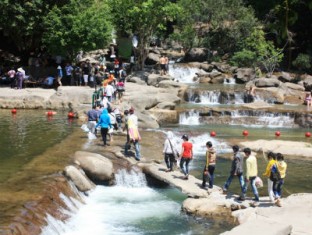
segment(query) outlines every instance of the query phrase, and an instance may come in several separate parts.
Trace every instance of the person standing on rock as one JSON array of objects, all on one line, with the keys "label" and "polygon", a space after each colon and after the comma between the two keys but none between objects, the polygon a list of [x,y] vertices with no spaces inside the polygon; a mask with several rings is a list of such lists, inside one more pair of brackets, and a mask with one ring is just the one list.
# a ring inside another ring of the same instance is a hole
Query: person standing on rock
[{"label": "person standing on rock", "polygon": [[234,176],[237,176],[240,184],[242,195],[237,199],[241,200],[244,200],[244,187],[245,185],[243,173],[243,158],[241,154],[239,152],[239,146],[235,145],[232,147],[234,154],[231,167],[230,175],[225,183],[223,187],[223,192],[226,193],[231,183]]},{"label": "person standing on rock", "polygon": [[173,137],[174,137],[172,132],[168,130],[167,137],[164,143],[163,154],[164,154],[165,162],[167,167],[166,172],[170,172],[173,171],[173,168],[176,161],[176,156],[178,155],[178,151],[174,142]]},{"label": "person standing on rock", "polygon": [[258,191],[256,185],[256,178],[258,174],[257,161],[256,157],[252,154],[250,148],[245,148],[243,151],[245,155],[246,159],[246,173],[245,182],[244,193],[248,192],[247,191],[248,183],[250,183],[252,190],[253,193],[255,197],[254,200],[255,202],[259,202],[259,196]]},{"label": "person standing on rock", "polygon": [[268,160],[268,163],[266,167],[266,171],[263,174],[263,176],[267,177],[268,187],[268,194],[271,201],[273,204],[275,201],[273,189],[273,182],[270,178],[271,172],[271,170],[274,164],[276,164],[276,157],[275,153],[271,152],[269,152],[267,156]]},{"label": "person standing on rock", "polygon": [[104,146],[108,146],[110,144],[107,144],[107,138],[108,130],[111,126],[110,119],[107,109],[103,109],[102,114],[101,114],[98,122],[95,128],[98,128],[96,127],[101,126],[101,134]]},{"label": "person standing on rock", "polygon": [[[180,168],[185,176],[185,177],[183,178],[187,180],[189,176],[189,164],[193,157],[193,147],[192,143],[188,141],[189,139],[188,135],[184,134],[182,137],[183,141],[182,146],[182,150],[180,155],[181,157],[180,164]],[[184,165],[185,163],[185,167],[184,169]]]},{"label": "person standing on rock", "polygon": [[203,173],[203,178],[202,187],[205,188],[206,188],[206,183],[208,178],[209,184],[209,188],[213,188],[214,178],[214,174],[216,162],[216,153],[215,149],[214,149],[211,141],[208,141],[206,144],[207,149],[206,154],[206,162],[205,167]]},{"label": "person standing on rock", "polygon": [[161,75],[166,75],[166,60],[164,56],[165,55],[162,55],[159,61],[160,66],[161,70],[160,75],[163,76]]}]

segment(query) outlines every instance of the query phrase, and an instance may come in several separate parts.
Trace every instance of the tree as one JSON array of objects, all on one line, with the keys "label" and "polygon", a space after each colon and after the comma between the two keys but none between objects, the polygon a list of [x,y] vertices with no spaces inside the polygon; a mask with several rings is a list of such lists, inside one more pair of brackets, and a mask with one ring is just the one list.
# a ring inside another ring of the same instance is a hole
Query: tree
[{"label": "tree", "polygon": [[49,0],[2,0],[0,3],[0,34],[2,33],[4,41],[10,42],[9,44],[13,46],[15,50],[20,53],[25,54],[38,48],[41,44],[41,39],[44,28],[43,27],[43,19],[44,17],[54,5],[63,6],[68,0],[55,1]]},{"label": "tree", "polygon": [[184,48],[191,49],[191,47],[205,47],[211,50],[217,50],[220,54],[236,52],[238,48],[238,43],[248,36],[254,27],[258,25],[257,20],[254,15],[253,8],[244,6],[244,5],[242,0],[222,0],[218,1],[210,0],[181,0],[176,4],[179,4],[183,10],[184,14],[178,20],[176,28],[176,34],[174,35],[174,39],[178,39],[180,43],[182,43]]},{"label": "tree", "polygon": [[112,8],[111,12],[113,16],[114,23],[116,31],[120,34],[122,33],[124,34],[133,35],[137,36],[138,40],[138,45],[137,50],[138,56],[138,64],[141,70],[143,69],[145,60],[147,56],[147,48],[152,36],[158,32],[166,30],[165,26],[168,21],[173,21],[182,12],[177,5],[167,0],[109,0],[111,8]]},{"label": "tree", "polygon": [[109,8],[105,0],[100,0],[96,1],[92,0],[70,0],[70,2],[62,7],[54,6],[53,8],[45,18],[44,23],[45,31],[42,38],[43,44],[47,47],[49,52],[53,54],[58,54],[65,55],[72,59],[80,50],[90,50],[106,47],[111,38],[112,26],[110,19]]},{"label": "tree", "polygon": [[283,49],[276,48],[273,43],[273,42],[265,39],[265,35],[264,31],[260,28],[255,28],[249,37],[244,40],[241,44],[241,51],[236,52],[231,59],[231,61],[234,65],[243,66],[251,66],[255,67],[260,66],[265,69],[269,76],[271,76],[274,70],[278,64],[282,61],[283,57],[283,50],[286,44]]}]

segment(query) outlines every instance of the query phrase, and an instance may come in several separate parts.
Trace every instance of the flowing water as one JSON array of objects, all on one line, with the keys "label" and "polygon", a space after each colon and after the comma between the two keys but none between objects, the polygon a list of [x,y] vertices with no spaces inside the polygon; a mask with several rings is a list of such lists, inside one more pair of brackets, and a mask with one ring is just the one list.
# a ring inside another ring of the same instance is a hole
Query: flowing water
[{"label": "flowing water", "polygon": [[72,213],[72,217],[66,222],[57,221],[49,217],[49,225],[43,229],[42,235],[53,235],[57,234],[66,235],[83,235],[87,234],[98,235],[106,235],[104,234],[116,235],[123,234],[127,235],[150,234],[178,234],[182,235],[191,234],[215,234],[226,230],[226,226],[221,227],[213,224],[212,221],[201,220],[188,216],[180,211],[181,202],[187,198],[177,190],[170,188],[151,188],[147,186],[145,175],[138,171],[132,170],[128,172],[125,170],[120,170],[116,175],[116,185],[111,187],[103,186],[97,186],[95,190],[91,192],[89,196],[85,198],[85,204],[75,203],[67,213]]},{"label": "flowing water", "polygon": [[[192,217],[181,212],[181,203],[186,197],[177,190],[169,187],[162,188],[148,187],[144,175],[135,169],[129,173],[122,169],[116,176],[116,185],[111,187],[103,186],[97,186],[88,196],[80,195],[84,203],[68,197],[62,194],[60,196],[69,209],[62,212],[71,216],[67,221],[58,221],[49,214],[46,218],[48,225],[43,230],[42,235],[98,234],[218,234],[231,228],[224,224],[216,224],[212,221]],[[230,166],[231,144],[242,140],[275,139],[274,131],[279,130],[282,134],[278,139],[285,140],[312,141],[304,137],[305,129],[295,126],[292,114],[273,112],[256,112],[252,113],[239,109],[243,102],[243,86],[237,85],[232,79],[224,84],[213,85],[209,84],[198,84],[196,78],[197,69],[185,67],[181,68],[171,65],[170,73],[175,79],[188,84],[191,88],[188,92],[189,102],[176,108],[184,110],[179,114],[179,124],[163,126],[160,130],[165,132],[171,129],[175,134],[175,143],[180,146],[182,134],[187,133],[194,145],[195,156],[190,166],[192,174],[200,178],[204,164],[205,144],[208,140],[212,141],[218,152],[218,161],[216,171],[215,184],[221,186],[228,175]],[[9,110],[0,110],[0,143],[0,185],[3,186],[7,180],[19,174],[24,167],[50,148],[48,152],[63,151],[67,148],[72,151],[80,148],[93,151],[99,147],[92,147],[92,143],[78,135],[63,147],[58,145],[70,134],[75,133],[79,127],[75,122],[68,122],[66,115],[58,114],[50,120],[45,116],[43,111],[18,111],[17,115],[12,116]],[[303,159],[290,157],[286,159],[288,166],[288,171],[284,191],[285,196],[292,193],[307,192],[312,193],[312,187],[310,183],[312,179],[311,169],[312,162]],[[221,117],[202,116],[200,109],[209,106],[224,108],[224,114],[230,121],[224,122]],[[266,163],[265,156],[258,154],[259,174],[264,171]],[[237,192],[239,188],[237,182],[233,181],[230,191]],[[232,96],[225,96],[223,90],[233,90]],[[242,136],[242,131],[246,129],[250,132],[248,137]],[[213,138],[208,134],[214,130],[218,135]],[[259,193],[266,196],[266,191],[263,187]],[[295,110],[301,109],[301,106],[289,106]],[[244,124],[243,120],[253,118],[254,120]],[[45,154],[45,158],[51,158],[50,154]],[[283,105],[279,110],[290,107]],[[0,191],[6,191],[2,186]],[[61,152],[67,156],[68,152]]]}]

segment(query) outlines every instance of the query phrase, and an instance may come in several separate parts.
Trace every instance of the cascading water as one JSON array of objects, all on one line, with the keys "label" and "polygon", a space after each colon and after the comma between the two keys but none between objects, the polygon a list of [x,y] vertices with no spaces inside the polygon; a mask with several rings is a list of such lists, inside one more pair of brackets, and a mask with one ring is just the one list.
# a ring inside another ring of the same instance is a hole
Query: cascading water
[{"label": "cascading water", "polygon": [[180,65],[173,64],[169,64],[169,75],[171,76],[177,81],[185,83],[195,83],[193,82],[197,81],[197,73],[203,72],[203,70],[197,68],[191,67],[186,66],[184,67]]},{"label": "cascading water", "polygon": [[265,126],[270,128],[281,127],[286,128],[290,128],[296,126],[294,120],[294,116],[289,113],[274,113],[259,111],[248,111],[236,110],[231,112],[231,115],[232,119],[230,124],[235,125],[241,125],[257,127],[261,127]]},{"label": "cascading water", "polygon": [[85,205],[79,205],[79,209],[69,213],[71,214],[71,218],[64,223],[56,220],[52,216],[47,216],[48,226],[43,229],[42,235],[83,235],[87,234],[98,235],[117,235],[124,234],[128,235],[149,234],[206,234],[206,230],[203,226],[191,225],[188,216],[180,213],[181,205],[175,200],[178,198],[182,199],[182,195],[177,191],[171,188],[167,194],[158,190],[148,187],[146,181],[144,174],[136,170],[132,170],[128,172],[125,170],[120,170],[116,175],[116,185],[111,187],[105,186],[97,186],[85,199]]},{"label": "cascading water", "polygon": [[184,125],[198,125],[200,124],[199,117],[199,112],[197,111],[192,110],[192,111],[180,113],[179,118],[179,124]]}]

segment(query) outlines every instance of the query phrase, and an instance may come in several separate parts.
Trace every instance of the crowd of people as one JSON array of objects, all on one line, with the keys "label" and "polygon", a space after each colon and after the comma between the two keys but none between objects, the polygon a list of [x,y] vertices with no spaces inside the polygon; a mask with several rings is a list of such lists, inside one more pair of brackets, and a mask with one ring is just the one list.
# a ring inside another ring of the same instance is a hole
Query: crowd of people
[{"label": "crowd of people", "polygon": [[[259,193],[257,188],[263,186],[263,183],[261,179],[258,175],[258,169],[257,158],[252,152],[250,148],[244,148],[241,152],[238,145],[234,145],[232,148],[233,152],[230,173],[222,188],[223,193],[227,194],[233,179],[237,178],[239,182],[241,194],[236,200],[245,201],[248,188],[249,184],[254,196],[252,205],[257,206],[260,201]],[[193,146],[187,135],[183,135],[182,138],[183,142],[181,147],[182,151],[179,154],[178,147],[175,143],[173,133],[168,131],[163,150],[164,158],[167,167],[166,172],[174,171],[175,165],[179,166],[181,171],[184,175],[184,179],[187,180],[189,175],[189,164],[193,158]],[[284,156],[280,153],[269,152],[267,155],[268,162],[263,177],[267,178],[268,195],[272,203],[278,206],[281,206],[281,202],[282,190],[287,168],[287,164],[284,160]],[[205,164],[202,175],[202,188],[207,189],[207,182],[208,184],[208,188],[212,189],[214,184],[214,173],[216,166],[217,158],[216,151],[211,141],[207,141],[206,145]]]}]

